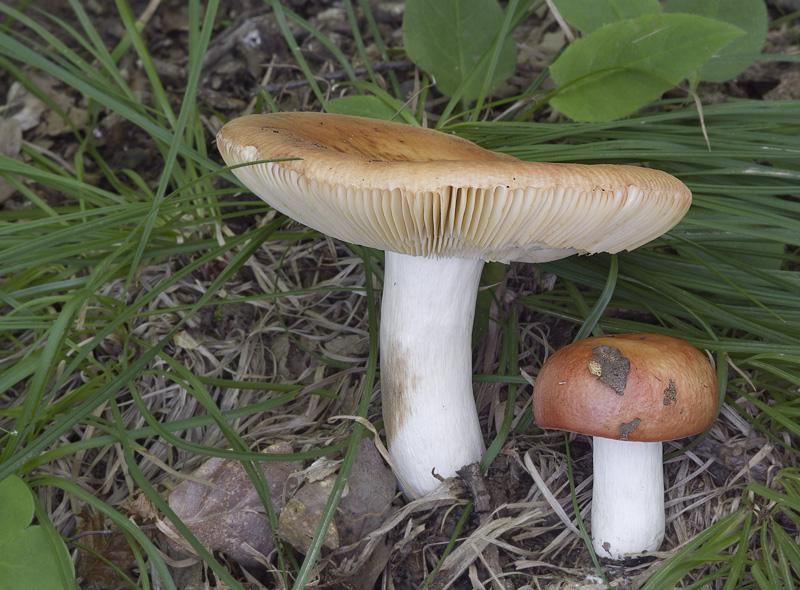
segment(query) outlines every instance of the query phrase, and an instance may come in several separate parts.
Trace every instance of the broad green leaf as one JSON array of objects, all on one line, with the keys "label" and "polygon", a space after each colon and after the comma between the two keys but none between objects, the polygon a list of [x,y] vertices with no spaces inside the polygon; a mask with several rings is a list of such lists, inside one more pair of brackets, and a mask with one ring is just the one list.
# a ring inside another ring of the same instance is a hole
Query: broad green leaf
[{"label": "broad green leaf", "polygon": [[72,569],[72,562],[63,541],[57,539],[57,543],[53,544],[53,539],[42,526],[29,526],[34,513],[34,502],[29,488],[19,477],[11,475],[0,483],[0,584],[4,588],[19,590],[62,590],[75,587],[74,583],[63,579],[59,565],[68,564],[68,568]]},{"label": "broad green leaf", "polygon": [[[451,97],[472,74],[471,80],[464,90],[462,97],[467,102],[477,99],[487,73],[485,64],[478,65],[481,56],[491,48],[503,24],[504,15],[496,0],[408,0],[405,5],[403,24],[403,40],[407,54],[414,63],[434,77],[437,89]],[[516,66],[516,47],[513,37],[508,37],[503,42],[500,57],[489,89],[495,88],[513,74]]]},{"label": "broad green leaf", "polygon": [[552,106],[575,120],[601,122],[621,118],[644,106],[667,90],[676,85],[724,46],[745,33],[735,26],[702,16],[677,14],[652,14],[603,26],[582,39],[575,41],[550,67],[551,76],[558,86],[555,96],[551,100]]},{"label": "broad green leaf", "polygon": [[348,96],[339,98],[332,99],[326,102],[325,106],[325,110],[330,113],[359,116],[379,119],[390,120],[394,119],[403,106],[401,103],[398,108],[394,108],[383,100],[375,96]]},{"label": "broad green leaf", "polygon": [[712,18],[735,25],[747,33],[723,48],[699,68],[699,79],[712,82],[723,82],[737,76],[755,61],[755,56],[761,53],[766,39],[768,24],[768,18],[766,6],[763,0],[667,0],[663,7],[665,12],[694,14]]},{"label": "broad green leaf", "polygon": [[554,0],[554,4],[564,19],[571,25],[578,29],[585,35],[604,25],[648,14],[661,13],[661,6],[657,0]]},{"label": "broad green leaf", "polygon": [[0,482],[0,543],[7,542],[16,531],[20,531],[30,523],[34,514],[34,503],[27,485],[16,476],[11,476]]}]

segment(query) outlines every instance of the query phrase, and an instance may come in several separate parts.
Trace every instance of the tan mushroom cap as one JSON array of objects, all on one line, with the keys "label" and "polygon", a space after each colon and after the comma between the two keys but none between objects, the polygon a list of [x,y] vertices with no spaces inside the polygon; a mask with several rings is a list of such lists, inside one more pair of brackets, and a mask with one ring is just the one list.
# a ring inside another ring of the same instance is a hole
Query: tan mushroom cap
[{"label": "tan mushroom cap", "polygon": [[345,241],[415,256],[539,262],[579,253],[616,252],[640,246],[670,229],[682,218],[691,204],[691,192],[679,181],[665,172],[632,166],[529,163],[488,150],[448,134],[404,124],[351,116],[308,113],[282,113],[244,116],[227,123],[217,135],[218,148],[228,166],[258,160],[293,158],[298,160],[255,164],[233,170],[248,188],[278,210],[308,226]]},{"label": "tan mushroom cap", "polygon": [[587,338],[564,347],[548,358],[536,379],[533,396],[533,408],[536,422],[540,427],[564,430],[589,435],[629,441],[652,442],[671,440],[696,434],[704,430],[716,419],[718,407],[717,382],[715,372],[707,358],[695,347],[681,340],[657,334],[621,334]]}]

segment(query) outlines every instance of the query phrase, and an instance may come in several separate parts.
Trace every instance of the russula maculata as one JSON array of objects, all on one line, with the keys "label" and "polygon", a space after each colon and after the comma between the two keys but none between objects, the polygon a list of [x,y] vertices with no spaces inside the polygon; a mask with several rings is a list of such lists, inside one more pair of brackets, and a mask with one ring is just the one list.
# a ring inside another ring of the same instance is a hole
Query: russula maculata
[{"label": "russula maculata", "polygon": [[236,168],[233,173],[254,193],[286,215],[329,236],[386,251],[380,350],[384,421],[390,452],[406,493],[422,496],[465,465],[479,460],[485,449],[472,389],[472,355],[470,338],[478,283],[484,261],[549,261],[578,253],[617,252],[643,245],[679,222],[691,203],[691,194],[681,182],[666,173],[641,167],[534,163],[489,151],[452,135],[404,124],[350,116],[309,113],[281,113],[240,117],[226,124],[217,135],[218,147],[228,165],[289,158],[297,160],[261,163]]},{"label": "russula maculata", "polygon": [[533,396],[534,416],[539,427],[564,430],[593,436],[593,487],[591,529],[594,549],[599,555],[616,559],[629,555],[658,549],[664,537],[665,523],[662,442],[686,437],[703,431],[716,419],[718,408],[718,391],[715,371],[705,355],[685,341],[657,334],[617,334],[583,339],[562,348],[547,359],[536,379]]}]

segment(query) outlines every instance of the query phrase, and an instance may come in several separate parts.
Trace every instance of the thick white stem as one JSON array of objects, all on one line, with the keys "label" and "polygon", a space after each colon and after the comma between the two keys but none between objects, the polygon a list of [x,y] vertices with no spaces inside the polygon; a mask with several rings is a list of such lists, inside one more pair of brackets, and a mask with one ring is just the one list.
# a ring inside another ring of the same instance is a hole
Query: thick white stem
[{"label": "thick white stem", "polygon": [[463,466],[479,460],[485,448],[480,430],[472,386],[472,355],[471,338],[475,304],[483,260],[431,259],[386,252],[386,259],[381,321],[381,378],[383,414],[390,454],[396,466],[403,491],[423,496],[440,483],[432,472],[444,478],[451,477]]},{"label": "thick white stem", "polygon": [[629,442],[597,437],[593,437],[594,483],[592,505],[592,537],[594,549],[601,556],[620,560],[624,555],[658,550],[664,537],[665,519],[662,442]]}]

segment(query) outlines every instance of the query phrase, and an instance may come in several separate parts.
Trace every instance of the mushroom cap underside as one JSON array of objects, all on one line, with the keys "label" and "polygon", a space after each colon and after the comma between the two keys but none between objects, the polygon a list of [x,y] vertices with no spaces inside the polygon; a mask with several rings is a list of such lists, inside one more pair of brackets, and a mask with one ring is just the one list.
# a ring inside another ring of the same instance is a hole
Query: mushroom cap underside
[{"label": "mushroom cap underside", "polygon": [[656,334],[621,334],[586,338],[564,347],[548,358],[537,376],[533,396],[533,409],[536,422],[540,427],[564,430],[588,435],[621,440],[653,442],[683,438],[703,431],[716,419],[718,408],[718,390],[715,372],[709,360],[695,347],[679,339]]},{"label": "mushroom cap underside", "polygon": [[218,147],[228,166],[261,160],[296,159],[261,163],[237,168],[233,171],[248,188],[279,211],[323,233],[350,242],[411,255],[539,262],[578,253],[617,252],[638,247],[667,231],[681,219],[691,204],[691,193],[679,180],[661,171],[633,166],[532,163],[491,151],[449,134],[399,123],[351,116],[309,113],[282,113],[244,116],[227,123],[217,135]]}]

